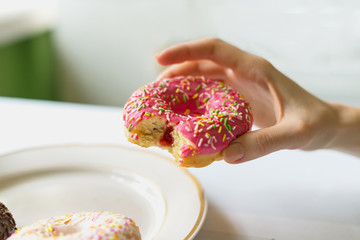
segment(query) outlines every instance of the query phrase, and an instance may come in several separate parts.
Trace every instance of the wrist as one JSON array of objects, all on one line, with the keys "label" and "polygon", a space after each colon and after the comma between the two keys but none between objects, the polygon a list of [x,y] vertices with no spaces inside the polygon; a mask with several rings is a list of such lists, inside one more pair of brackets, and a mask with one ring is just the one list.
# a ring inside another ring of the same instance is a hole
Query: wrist
[{"label": "wrist", "polygon": [[329,103],[331,107],[335,110],[337,117],[336,123],[334,127],[335,133],[333,138],[329,144],[327,148],[345,152],[360,156],[360,108],[341,104],[337,103]]}]

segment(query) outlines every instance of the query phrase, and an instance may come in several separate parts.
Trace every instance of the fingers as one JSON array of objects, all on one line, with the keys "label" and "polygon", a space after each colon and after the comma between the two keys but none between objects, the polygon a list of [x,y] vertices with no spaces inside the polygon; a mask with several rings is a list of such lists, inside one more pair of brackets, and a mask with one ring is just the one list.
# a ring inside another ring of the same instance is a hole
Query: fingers
[{"label": "fingers", "polygon": [[176,45],[166,49],[156,56],[157,61],[162,65],[167,65],[184,62],[185,61],[201,60],[205,59],[213,61],[224,67],[231,68],[235,68],[239,62],[246,59],[250,54],[247,53],[223,41],[215,38],[206,39],[198,40]]},{"label": "fingers", "polygon": [[293,148],[292,146],[296,145],[297,138],[291,133],[292,131],[282,124],[278,124],[271,127],[266,128],[246,133],[241,136],[232,142],[227,148],[223,150],[223,154],[224,160],[230,163],[240,163],[248,161],[253,159],[258,158],[273,152],[283,149]]},{"label": "fingers", "polygon": [[169,78],[177,76],[198,75],[202,75],[215,79],[224,79],[225,75],[224,68],[210,61],[204,60],[202,61],[196,61],[186,62],[178,64],[171,66],[162,72],[157,78],[158,79],[165,78]]}]

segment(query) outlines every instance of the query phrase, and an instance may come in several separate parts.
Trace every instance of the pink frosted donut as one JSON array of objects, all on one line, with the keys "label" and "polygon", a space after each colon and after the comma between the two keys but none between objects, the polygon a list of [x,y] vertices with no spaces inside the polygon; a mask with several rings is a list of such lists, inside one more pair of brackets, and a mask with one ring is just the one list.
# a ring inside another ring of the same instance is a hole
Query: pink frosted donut
[{"label": "pink frosted donut", "polygon": [[149,84],[134,92],[125,105],[123,116],[125,123],[125,130],[128,140],[143,147],[156,146],[166,149],[173,155],[180,166],[191,167],[202,167],[222,158],[221,151],[233,140],[251,129],[253,119],[248,102],[232,88],[220,81],[198,77],[189,76],[185,77],[179,77],[162,79]]},{"label": "pink frosted donut", "polygon": [[63,216],[51,218],[39,221],[31,225],[22,228],[14,233],[8,240],[34,240],[47,239],[51,240],[55,239],[62,240],[122,240],[141,240],[139,229],[131,219],[119,214],[116,214],[108,212],[80,212],[82,213],[68,214]]}]

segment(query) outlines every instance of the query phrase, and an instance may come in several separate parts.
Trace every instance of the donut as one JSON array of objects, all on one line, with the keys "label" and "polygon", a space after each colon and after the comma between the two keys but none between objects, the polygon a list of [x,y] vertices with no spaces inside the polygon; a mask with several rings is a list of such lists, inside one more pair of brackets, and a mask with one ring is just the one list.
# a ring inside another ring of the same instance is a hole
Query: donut
[{"label": "donut", "polygon": [[81,213],[69,214],[58,217],[54,217],[39,221],[31,225],[22,228],[14,233],[8,240],[31,240],[46,239],[69,240],[124,240],[137,240],[141,239],[139,229],[131,219],[122,215],[108,212],[79,212]]},{"label": "donut", "polygon": [[8,238],[16,229],[16,224],[12,214],[4,204],[0,202],[0,240],[4,240]]},{"label": "donut", "polygon": [[123,117],[125,124],[125,133],[128,140],[143,147],[157,146],[167,150],[173,155],[178,165],[185,167],[205,167],[214,161],[222,159],[222,151],[230,142],[251,129],[253,122],[253,118],[249,104],[242,95],[221,81],[199,76],[177,76],[179,77],[161,79],[147,85],[135,91],[124,106]]}]

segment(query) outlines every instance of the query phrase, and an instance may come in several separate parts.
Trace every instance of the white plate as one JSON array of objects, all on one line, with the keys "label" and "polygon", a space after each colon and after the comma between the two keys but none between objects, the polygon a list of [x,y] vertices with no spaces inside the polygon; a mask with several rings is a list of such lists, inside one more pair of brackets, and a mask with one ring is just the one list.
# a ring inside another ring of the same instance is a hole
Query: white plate
[{"label": "white plate", "polygon": [[73,212],[88,211],[109,211],[123,214],[133,219],[139,226],[143,239],[193,239],[201,226],[206,214],[207,205],[200,186],[196,179],[184,169],[175,165],[173,161],[155,153],[143,150],[136,150],[118,146],[54,146],[21,151],[1,156],[0,161],[0,201],[4,202],[13,213],[19,227],[30,224],[35,221],[41,219]]}]

